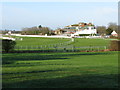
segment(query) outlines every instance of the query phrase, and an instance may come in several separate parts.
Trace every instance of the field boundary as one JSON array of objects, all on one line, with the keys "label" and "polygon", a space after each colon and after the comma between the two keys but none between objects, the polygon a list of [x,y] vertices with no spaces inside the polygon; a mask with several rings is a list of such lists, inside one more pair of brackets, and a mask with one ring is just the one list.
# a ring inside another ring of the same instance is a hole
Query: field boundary
[{"label": "field boundary", "polygon": [[[27,52],[25,53],[39,52],[44,52],[42,53],[47,52],[92,52],[105,51],[109,51],[109,47],[107,46],[89,46],[79,47],[75,47],[72,45],[70,46],[66,46],[62,47],[64,46],[58,47],[20,47],[22,48],[18,47],[20,48],[15,48],[15,50],[14,51],[10,51],[10,53],[24,53]],[[4,51],[3,52],[4,54]]]}]

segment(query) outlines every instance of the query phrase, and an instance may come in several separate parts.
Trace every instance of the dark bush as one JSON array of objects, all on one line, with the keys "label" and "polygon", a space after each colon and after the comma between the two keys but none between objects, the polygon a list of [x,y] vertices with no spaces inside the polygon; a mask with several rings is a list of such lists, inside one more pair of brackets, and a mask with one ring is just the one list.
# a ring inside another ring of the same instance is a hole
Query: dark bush
[{"label": "dark bush", "polygon": [[112,36],[111,34],[110,38],[115,39],[120,39],[120,37]]},{"label": "dark bush", "polygon": [[114,51],[120,51],[120,39],[119,41],[117,40],[113,40],[115,41],[111,41],[110,45],[110,49]]},{"label": "dark bush", "polygon": [[[92,37],[92,34],[84,34],[79,34],[79,36],[90,36],[91,35]],[[97,35],[95,34],[93,34],[93,35]]]},{"label": "dark bush", "polygon": [[2,50],[8,53],[9,51],[13,50],[16,44],[16,42],[11,40],[5,39],[3,39],[2,42]]},{"label": "dark bush", "polygon": [[90,36],[90,34],[79,34],[79,36]]},{"label": "dark bush", "polygon": [[110,34],[114,31],[110,28],[109,28],[107,29],[106,30],[106,35],[112,35]]}]

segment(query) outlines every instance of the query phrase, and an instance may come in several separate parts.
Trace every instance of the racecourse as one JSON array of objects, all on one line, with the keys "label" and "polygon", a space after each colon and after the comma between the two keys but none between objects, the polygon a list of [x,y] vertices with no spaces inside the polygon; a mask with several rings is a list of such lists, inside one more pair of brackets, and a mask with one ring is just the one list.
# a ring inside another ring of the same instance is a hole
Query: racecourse
[{"label": "racecourse", "polygon": [[[22,53],[3,53],[2,56],[2,84],[3,88],[118,88],[118,52],[116,51],[110,51],[102,52],[104,51],[90,52],[83,52],[76,51],[72,52],[49,52],[47,53],[43,52],[35,53],[37,52],[31,53],[26,53],[28,52]],[[71,45],[76,47],[87,46],[109,46],[110,42],[110,40],[109,39],[95,38],[74,38],[74,43],[71,38],[55,38],[35,37],[21,37],[15,36],[12,38],[16,38],[16,46],[35,46],[39,45],[42,46],[53,45],[57,45],[61,44],[64,46],[69,46]],[[66,44],[65,45],[66,42],[71,42]]]}]

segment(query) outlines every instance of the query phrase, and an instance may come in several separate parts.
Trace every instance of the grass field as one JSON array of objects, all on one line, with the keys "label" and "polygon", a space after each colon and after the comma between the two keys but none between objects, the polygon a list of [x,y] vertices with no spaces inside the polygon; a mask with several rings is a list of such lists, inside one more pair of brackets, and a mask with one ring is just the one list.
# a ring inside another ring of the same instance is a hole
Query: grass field
[{"label": "grass field", "polygon": [[[69,38],[49,38],[35,37],[24,37],[12,36],[12,38],[17,38],[15,39],[19,38],[23,38],[22,42],[21,40],[16,40],[17,44],[16,46],[30,46],[45,45],[52,45],[62,43],[64,43],[72,40]],[[84,38],[75,38],[74,42],[70,43],[70,45],[73,45],[77,47],[86,46],[105,46],[109,45],[110,41],[109,39],[90,39],[86,38],[88,39]]]},{"label": "grass field", "polygon": [[3,72],[2,81],[3,88],[117,88],[118,86],[118,82],[117,78],[118,74],[118,52],[110,51],[112,52],[86,52],[58,53],[13,53],[3,54],[3,58],[2,63],[3,63],[2,68]]},{"label": "grass field", "polygon": [[[16,43],[15,50],[19,51],[22,50],[22,51],[27,50],[39,50],[46,51],[44,50],[49,51],[64,51],[64,48],[66,48],[66,50],[71,51],[81,51],[79,50],[83,51],[88,50],[88,51],[93,49],[94,50],[101,50],[105,49],[105,46],[107,50],[108,49],[110,45],[110,40],[108,39],[94,39],[78,38],[74,38],[74,42],[72,42],[71,38],[51,38],[35,37],[24,37],[12,36],[12,38],[16,38]],[[21,37],[24,40],[20,40]],[[88,47],[86,48],[80,48],[82,47]],[[90,48],[93,47],[92,49]]]},{"label": "grass field", "polygon": [[16,40],[17,45],[15,46],[33,46],[46,45],[50,45],[62,43],[69,41],[69,39],[66,39],[62,38],[64,39],[58,38],[48,38],[34,37],[21,37],[24,39],[22,41],[18,40]]},{"label": "grass field", "polygon": [[[71,39],[63,38],[45,38],[33,37],[29,38],[31,37],[25,37],[24,36],[23,41],[17,40],[19,41],[15,41],[17,42],[17,46],[28,46],[43,45],[48,45],[52,44],[52,45],[56,44],[63,43],[70,41],[71,41]],[[110,40],[98,39],[88,39],[82,38],[84,39],[79,38],[75,38],[75,42],[70,43],[70,45],[73,45],[77,47],[86,46],[107,46],[109,44]]]},{"label": "grass field", "polygon": [[[64,48],[66,48],[66,50],[71,51],[83,50],[83,51],[87,50],[91,50],[91,47],[95,47],[94,50],[103,50],[105,45],[106,46],[108,47],[106,48],[109,48],[110,40],[102,39],[93,39],[79,38],[75,38],[73,43],[72,40],[69,38],[48,38],[32,37],[21,37],[23,38],[22,42],[21,40],[16,40],[16,44],[17,42],[15,49],[16,50],[39,50],[46,51],[44,50],[51,51],[64,51]],[[89,47],[87,48],[80,48],[82,47]],[[98,46],[96,47],[94,46]]]},{"label": "grass field", "polygon": [[77,47],[82,46],[108,46],[110,42],[110,40],[100,39],[91,39],[79,38],[75,38],[75,42],[73,43],[72,44]]}]

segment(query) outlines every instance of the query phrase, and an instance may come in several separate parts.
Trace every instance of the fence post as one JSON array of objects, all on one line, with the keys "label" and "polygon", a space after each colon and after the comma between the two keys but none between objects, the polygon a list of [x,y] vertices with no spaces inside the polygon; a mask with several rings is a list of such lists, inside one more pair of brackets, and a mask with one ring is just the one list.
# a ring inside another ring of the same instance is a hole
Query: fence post
[{"label": "fence post", "polygon": [[105,51],[106,50],[106,46],[104,46]]},{"label": "fence post", "polygon": [[27,51],[27,46],[25,46],[26,48]]},{"label": "fence post", "polygon": [[21,48],[19,49],[22,49],[22,45]]},{"label": "fence post", "polygon": [[57,50],[57,44],[56,46],[56,52]]},{"label": "fence post", "polygon": [[29,50],[33,49],[32,48],[32,46],[30,46]]},{"label": "fence post", "polygon": [[41,49],[39,50],[42,50],[42,46],[40,46]]},{"label": "fence post", "polygon": [[99,52],[99,48],[98,46],[98,50]]},{"label": "fence post", "polygon": [[29,46],[27,46],[27,50],[29,50]]},{"label": "fence post", "polygon": [[74,46],[72,46],[72,52],[74,52]]},{"label": "fence post", "polygon": [[92,45],[91,47],[91,52],[92,50]]},{"label": "fence post", "polygon": [[19,52],[19,46],[16,47],[18,47],[17,49]]},{"label": "fence post", "polygon": [[91,50],[91,46],[89,46],[89,52]]}]

